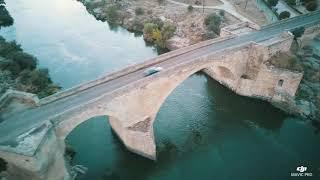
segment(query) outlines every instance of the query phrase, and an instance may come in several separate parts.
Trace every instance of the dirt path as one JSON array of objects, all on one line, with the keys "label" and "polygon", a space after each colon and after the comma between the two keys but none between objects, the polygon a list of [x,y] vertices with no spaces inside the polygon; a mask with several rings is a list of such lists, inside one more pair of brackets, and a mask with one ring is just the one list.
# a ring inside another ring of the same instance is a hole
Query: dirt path
[{"label": "dirt path", "polygon": [[[245,21],[253,23],[253,22],[236,11],[235,7],[229,2],[225,0],[219,0],[224,4],[215,6],[209,6],[193,5],[194,8],[198,8],[213,9],[223,10],[227,12],[237,18],[242,21]],[[187,7],[190,5],[185,3],[174,1],[176,0],[166,0],[169,2],[178,5]]]}]

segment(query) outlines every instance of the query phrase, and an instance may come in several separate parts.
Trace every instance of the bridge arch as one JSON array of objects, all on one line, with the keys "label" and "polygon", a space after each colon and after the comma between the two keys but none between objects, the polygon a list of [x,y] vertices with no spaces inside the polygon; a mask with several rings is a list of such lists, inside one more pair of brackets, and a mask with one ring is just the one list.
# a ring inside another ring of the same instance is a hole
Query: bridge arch
[{"label": "bridge arch", "polygon": [[84,105],[82,107],[78,107],[73,111],[65,113],[60,123],[58,118],[55,124],[56,133],[59,138],[64,140],[72,130],[84,122],[94,117],[101,116],[109,116],[109,123],[124,145],[131,151],[151,159],[156,159],[156,149],[153,125],[157,115],[161,107],[171,93],[183,82],[189,77],[197,72],[210,67],[214,74],[213,78],[219,78],[219,73],[224,73],[226,77],[230,78],[229,82],[234,76],[231,70],[214,63],[209,57],[201,62],[193,63],[188,63],[167,69],[157,74],[147,77],[142,80],[119,89],[115,92],[109,94],[103,95],[97,100]]},{"label": "bridge arch", "polygon": [[105,117],[106,119],[106,124],[107,122],[108,124],[107,119],[116,119],[110,112],[96,111],[96,108],[98,107],[93,107],[81,113],[75,115],[71,117],[70,118],[56,124],[55,126],[55,130],[57,135],[61,140],[65,140],[71,132],[82,124],[96,117]]},{"label": "bridge arch", "polygon": [[113,129],[120,138],[126,147],[133,152],[148,158],[155,160],[156,158],[156,149],[153,125],[157,115],[161,107],[171,93],[183,82],[189,77],[197,72],[209,67],[210,62],[203,62],[205,63],[194,65],[187,64],[184,66],[180,66],[179,69],[175,68],[169,69],[166,71],[147,78],[147,82],[142,85],[134,85],[131,90],[124,95],[122,95],[115,99],[111,102],[113,109],[118,104],[124,104],[121,102],[127,102],[125,106],[118,107],[120,112],[123,113],[117,115],[118,119],[110,119],[109,121]]}]

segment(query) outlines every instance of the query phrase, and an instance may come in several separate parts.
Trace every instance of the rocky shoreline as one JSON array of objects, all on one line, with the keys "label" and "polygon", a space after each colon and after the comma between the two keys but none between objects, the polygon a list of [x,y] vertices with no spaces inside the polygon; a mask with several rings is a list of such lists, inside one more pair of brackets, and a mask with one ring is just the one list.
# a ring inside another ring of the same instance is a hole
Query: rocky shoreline
[{"label": "rocky shoreline", "polygon": [[303,78],[296,93],[295,99],[288,99],[286,103],[282,103],[274,102],[272,104],[290,114],[296,115],[301,117],[315,121],[320,122],[320,26],[317,26],[304,31],[306,32],[303,35],[295,40],[293,44],[289,53],[285,54],[279,54],[275,59],[271,59],[271,64],[275,65],[281,68],[286,68],[291,70],[303,72],[304,73]]},{"label": "rocky shoreline", "polygon": [[[165,32],[161,34],[161,37],[168,35],[165,39],[164,47],[170,50],[174,50],[194,44],[208,39],[218,37],[217,32],[209,32],[204,22],[207,16],[214,13],[221,17],[221,26],[219,23],[219,28],[232,24],[240,22],[239,20],[224,11],[211,9],[203,11],[200,9],[193,8],[192,6],[188,7],[175,5],[169,3],[163,0],[139,0],[135,1],[121,0],[77,0],[84,5],[89,13],[93,15],[96,19],[119,25],[130,31],[141,33],[143,33],[146,41],[151,41],[146,35],[144,28],[146,24],[151,23],[158,26],[158,30],[163,31],[161,27],[164,25],[168,24],[173,27],[174,31]],[[152,41],[157,45],[159,45],[156,41]]]}]

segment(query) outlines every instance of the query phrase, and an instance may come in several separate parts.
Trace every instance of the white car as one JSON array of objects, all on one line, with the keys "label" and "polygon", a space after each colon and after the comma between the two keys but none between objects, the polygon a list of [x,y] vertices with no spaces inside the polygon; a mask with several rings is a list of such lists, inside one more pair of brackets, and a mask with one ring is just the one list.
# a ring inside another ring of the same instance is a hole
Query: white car
[{"label": "white car", "polygon": [[153,74],[157,73],[163,70],[163,68],[161,67],[152,67],[144,71],[144,76],[149,76]]}]

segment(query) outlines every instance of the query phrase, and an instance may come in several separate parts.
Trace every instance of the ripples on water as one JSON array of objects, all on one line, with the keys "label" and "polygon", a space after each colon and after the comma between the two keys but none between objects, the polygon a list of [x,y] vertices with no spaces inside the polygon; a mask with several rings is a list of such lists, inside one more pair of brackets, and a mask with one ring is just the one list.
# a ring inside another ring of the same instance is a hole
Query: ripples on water
[{"label": "ripples on water", "polygon": [[[311,171],[319,174],[317,168],[320,168],[320,147],[319,134],[315,134],[315,129],[309,124],[288,116],[264,102],[238,96],[201,73],[197,73],[182,83],[168,98],[161,108],[154,125],[158,156],[158,161],[153,162],[131,153],[126,150],[111,130],[106,117],[96,117],[84,123],[73,131],[67,140],[77,151],[73,164],[83,164],[89,168],[88,174],[80,179],[143,180],[173,180],[182,179],[189,180],[198,179],[205,180],[220,179],[257,180],[288,179],[291,172],[295,172],[295,168],[300,165],[308,166]],[[67,88],[110,72],[114,69],[118,69],[131,63],[135,63],[157,55],[155,48],[146,44],[142,38],[119,27],[98,21],[88,14],[81,4],[73,0],[7,0],[8,9],[15,20],[14,26],[0,30],[0,34],[10,40],[16,40],[28,52],[35,55],[39,60],[40,66],[49,68],[52,79]]]}]

